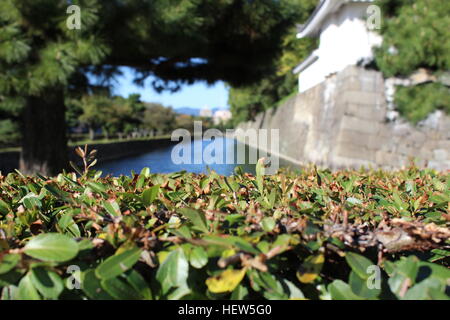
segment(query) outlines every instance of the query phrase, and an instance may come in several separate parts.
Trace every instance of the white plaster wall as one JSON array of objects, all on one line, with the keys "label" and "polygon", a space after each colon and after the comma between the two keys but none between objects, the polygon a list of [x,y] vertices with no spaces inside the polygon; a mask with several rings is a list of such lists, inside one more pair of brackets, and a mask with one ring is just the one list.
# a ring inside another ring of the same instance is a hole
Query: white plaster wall
[{"label": "white plaster wall", "polygon": [[365,19],[367,9],[370,4],[364,3],[353,3],[344,6],[337,12],[326,18],[320,34],[320,44],[317,52],[318,60],[300,73],[299,78],[299,91],[303,92],[324,81],[330,75],[340,71],[350,65],[355,65],[362,59],[373,59],[373,53],[372,47],[381,44],[382,38],[377,34],[368,30]]}]

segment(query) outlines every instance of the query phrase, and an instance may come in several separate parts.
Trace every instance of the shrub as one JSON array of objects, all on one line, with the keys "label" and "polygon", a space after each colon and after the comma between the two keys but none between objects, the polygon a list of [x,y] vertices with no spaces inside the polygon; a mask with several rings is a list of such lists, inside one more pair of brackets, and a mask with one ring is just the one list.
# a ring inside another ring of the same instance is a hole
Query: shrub
[{"label": "shrub", "polygon": [[441,110],[450,115],[450,105],[448,102],[450,95],[450,88],[438,83],[432,83],[430,84],[425,84],[420,86],[406,87],[398,87],[396,92],[395,99],[397,106],[397,108],[402,115],[411,122],[415,124],[424,119],[430,114],[436,110]]},{"label": "shrub", "polygon": [[297,173],[286,171],[270,176],[262,175],[263,168],[258,165],[257,176],[244,173],[238,168],[233,176],[225,177],[212,172],[207,175],[182,172],[167,174],[153,174],[146,168],[139,174],[117,177],[101,177],[101,173],[90,169],[87,161],[85,170],[76,173],[63,173],[54,178],[25,176],[16,172],[0,178],[0,285],[3,299],[448,299],[450,273],[448,269],[450,180],[447,174],[412,167],[398,172],[370,171],[344,171],[332,173],[309,168]]}]

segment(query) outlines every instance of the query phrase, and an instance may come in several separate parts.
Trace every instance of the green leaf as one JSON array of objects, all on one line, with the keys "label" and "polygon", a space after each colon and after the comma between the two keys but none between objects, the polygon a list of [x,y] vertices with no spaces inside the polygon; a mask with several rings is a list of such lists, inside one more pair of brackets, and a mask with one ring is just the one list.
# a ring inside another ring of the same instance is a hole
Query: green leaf
[{"label": "green leaf", "polygon": [[289,285],[285,280],[278,277],[268,272],[262,272],[255,270],[250,269],[248,272],[248,276],[250,280],[250,284],[255,291],[259,291],[263,295],[265,299],[274,300],[282,300],[289,299],[290,293]]},{"label": "green leaf", "polygon": [[15,299],[20,300],[41,300],[41,298],[37,290],[33,284],[32,278],[31,277],[31,273],[29,273],[24,277],[23,277],[19,283],[18,289],[17,290]]},{"label": "green leaf", "polygon": [[[369,288],[368,282],[368,278],[362,278],[354,271],[350,272],[349,283],[352,291],[357,295],[361,297],[363,297],[367,299],[374,299],[378,297],[381,292],[381,287],[379,288]],[[380,280],[380,287],[381,285],[381,278]]]},{"label": "green leaf", "polygon": [[89,250],[95,247],[91,240],[87,239],[82,239],[82,240],[78,242],[79,250],[80,252],[85,250]]},{"label": "green leaf", "polygon": [[264,183],[263,185],[264,179],[265,170],[264,165],[264,158],[262,158],[258,160],[256,166],[256,184],[259,192],[262,194],[264,189]]},{"label": "green leaf", "polygon": [[103,279],[108,279],[113,278],[123,273],[133,267],[134,265],[139,259],[141,253],[141,249],[137,248],[132,248],[134,249],[129,249],[122,253],[115,255],[109,257],[97,267],[95,271],[98,278]]},{"label": "green leaf", "polygon": [[261,227],[262,227],[264,231],[268,232],[272,232],[276,225],[276,222],[274,218],[270,217],[265,217],[267,218],[262,219],[261,223]]},{"label": "green leaf", "polygon": [[0,263],[0,274],[4,274],[8,272],[14,268],[18,263],[20,260],[21,256],[18,254],[8,254],[4,255],[1,262]]},{"label": "green leaf", "polygon": [[126,272],[126,281],[140,294],[143,299],[147,300],[151,300],[152,298],[152,294],[150,289],[148,285],[145,280],[140,273],[135,270],[132,269]]},{"label": "green leaf", "polygon": [[298,300],[299,299],[304,299],[305,297],[302,291],[296,286],[291,282],[285,279],[283,279],[282,282],[287,286],[289,298],[290,299]]},{"label": "green leaf", "polygon": [[140,174],[138,179],[136,183],[136,189],[140,189],[144,186],[145,180],[145,176],[144,174]]},{"label": "green leaf", "polygon": [[403,257],[400,261],[398,261],[393,264],[394,269],[388,280],[388,283],[392,292],[398,296],[396,297],[402,298],[400,294],[405,283],[407,281],[409,286],[412,286],[415,282],[416,277],[419,269],[418,259],[414,256],[410,256],[406,258]]},{"label": "green leaf", "polygon": [[[419,267],[417,276],[418,280],[419,281],[425,277],[430,277],[438,280],[442,283],[446,285],[448,284],[448,279],[450,279],[450,269],[440,265],[433,263],[426,262],[420,261],[419,263]],[[430,273],[431,270],[431,275]]]},{"label": "green leaf", "polygon": [[17,271],[15,268],[7,273],[3,274],[0,274],[0,287],[5,286],[12,285],[16,285],[22,277],[23,276],[23,272]]},{"label": "green leaf", "polygon": [[41,208],[42,206],[42,204],[38,197],[32,192],[28,194],[19,201],[19,203],[23,203],[24,207],[31,210],[35,208]]},{"label": "green leaf", "polygon": [[224,180],[226,184],[230,191],[231,192],[236,192],[238,190],[239,186],[239,184],[234,181],[230,180],[226,177],[224,177]]},{"label": "green leaf", "polygon": [[103,201],[103,206],[109,214],[116,217],[121,216],[120,208],[116,201],[114,200],[106,200],[108,201]]},{"label": "green leaf", "polygon": [[430,251],[435,255],[433,257],[428,260],[431,262],[432,262],[443,259],[447,257],[450,257],[450,251],[448,250],[434,249]]},{"label": "green leaf", "polygon": [[353,292],[350,286],[346,283],[341,280],[335,280],[328,286],[328,290],[333,300],[362,300],[362,298],[353,293]]},{"label": "green leaf", "polygon": [[157,197],[160,191],[160,187],[159,185],[155,185],[148,189],[144,190],[144,191],[142,194],[142,201],[145,207],[146,206],[147,207],[151,205]]},{"label": "green leaf", "polygon": [[95,192],[100,193],[105,193],[107,192],[107,188],[101,183],[94,182],[90,181],[89,181],[85,183],[87,184],[86,185]]},{"label": "green leaf", "polygon": [[209,232],[207,227],[205,215],[201,212],[190,208],[182,208],[178,210],[181,214],[190,220],[196,229],[205,233]]},{"label": "green leaf", "polygon": [[110,278],[101,280],[101,285],[104,290],[115,299],[120,300],[140,300],[143,298],[132,286],[121,279],[116,277],[117,278]]},{"label": "green leaf", "polygon": [[233,241],[234,246],[244,251],[255,254],[255,255],[259,255],[261,252],[257,249],[248,241],[240,237],[239,237],[231,236],[233,237],[229,237],[229,240]]},{"label": "green leaf", "polygon": [[240,237],[234,236],[221,237],[212,235],[208,235],[203,237],[203,240],[213,245],[218,245],[226,247],[236,247],[242,250],[253,254],[258,255],[261,253],[258,249],[254,248],[254,247],[251,243]]},{"label": "green leaf", "polygon": [[347,202],[352,205],[361,205],[362,203],[362,201],[358,199],[353,197],[350,197],[346,199],[346,203]]},{"label": "green leaf", "polygon": [[8,204],[4,201],[0,199],[0,213],[4,215],[8,214],[10,210],[10,208]]},{"label": "green leaf", "polygon": [[188,277],[189,265],[183,250],[179,248],[170,253],[164,260],[162,264],[160,265],[156,274],[156,278],[161,285],[163,295],[166,294],[170,288],[175,287],[180,287],[184,285]]},{"label": "green leaf", "polygon": [[367,279],[370,275],[367,271],[369,267],[373,265],[373,264],[370,260],[366,258],[361,255],[351,252],[347,252],[345,256],[345,258],[347,262],[355,273],[361,278],[363,279]]},{"label": "green leaf", "polygon": [[44,298],[51,299],[57,299],[61,293],[64,289],[64,284],[62,280],[59,275],[54,272],[42,267],[32,268],[31,275],[31,279],[35,288],[41,293]]},{"label": "green leaf", "polygon": [[14,300],[14,297],[15,299],[17,293],[16,293],[18,288],[16,286],[10,285],[8,286],[4,286],[1,293],[0,298],[0,300]]},{"label": "green leaf", "polygon": [[296,274],[299,281],[303,283],[310,283],[314,281],[318,277],[321,270],[324,262],[325,262],[325,258],[323,254],[316,255],[312,255],[305,259],[301,266],[299,271]]},{"label": "green leaf", "polygon": [[230,225],[232,225],[241,221],[245,220],[245,216],[241,214],[228,214],[225,218],[225,220],[229,222]]},{"label": "green leaf", "polygon": [[141,175],[145,177],[146,178],[148,178],[150,175],[150,168],[146,167],[145,167],[141,170],[140,175]]},{"label": "green leaf", "polygon": [[194,247],[192,251],[190,252],[189,257],[190,264],[195,268],[200,269],[206,265],[208,261],[208,257],[207,252],[202,248],[204,247],[197,246],[199,247]]},{"label": "green leaf", "polygon": [[188,295],[192,293],[192,291],[185,282],[183,285],[168,293],[167,298],[169,300],[179,300]]},{"label": "green leaf", "polygon": [[65,202],[69,202],[69,203],[73,202],[71,197],[69,193],[62,190],[55,184],[48,184],[44,186],[44,190],[45,189],[58,199],[59,199]]},{"label": "green leaf", "polygon": [[244,300],[248,294],[249,293],[248,289],[244,286],[240,284],[234,289],[231,295],[230,300]]},{"label": "green leaf", "polygon": [[70,238],[64,235],[56,233],[49,233],[45,234],[41,234],[33,238],[28,242],[24,248],[24,252],[31,257],[45,261],[60,262],[68,261],[72,259],[77,256],[78,250],[78,246],[77,242]]},{"label": "green leaf", "polygon": [[67,232],[71,235],[75,237],[81,237],[81,234],[78,226],[73,219],[72,214],[71,212],[67,212],[59,219],[58,224],[63,230]]},{"label": "green leaf", "polygon": [[101,285],[101,281],[97,278],[95,274],[95,270],[91,269],[85,272],[84,273],[83,280],[83,284],[82,288],[83,290],[89,298],[96,300],[111,300],[114,298],[106,292]]},{"label": "green leaf", "polygon": [[446,300],[450,299],[444,294],[445,290],[445,285],[440,282],[440,281],[436,279],[428,278],[415,285],[407,291],[403,299],[406,300],[433,300],[436,298],[440,300],[446,299]]}]

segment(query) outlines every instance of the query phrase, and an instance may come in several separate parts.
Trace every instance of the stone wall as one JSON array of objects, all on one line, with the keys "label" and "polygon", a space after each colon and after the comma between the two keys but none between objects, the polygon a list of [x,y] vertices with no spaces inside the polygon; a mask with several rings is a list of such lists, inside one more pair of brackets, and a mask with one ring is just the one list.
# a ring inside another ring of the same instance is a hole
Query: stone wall
[{"label": "stone wall", "polygon": [[429,116],[426,120],[415,126],[400,118],[395,121],[389,121],[385,92],[385,82],[380,72],[352,66],[330,77],[324,82],[292,98],[283,105],[260,114],[252,121],[240,124],[239,129],[279,129],[280,157],[300,165],[312,163],[333,169],[366,167],[370,166],[388,169],[399,168],[409,164],[411,160],[415,160],[417,165],[422,167],[426,166],[440,170],[450,170],[450,118],[442,112],[437,111]]},{"label": "stone wall", "polygon": [[[162,139],[140,140],[128,141],[109,143],[95,144],[91,144],[88,146],[88,150],[96,149],[97,153],[96,157],[99,162],[103,162],[137,155],[177,143],[168,138],[160,138]],[[0,154],[0,173],[5,174],[11,172],[16,168],[18,168],[19,164],[20,152],[5,152]],[[75,147],[69,147],[68,149],[69,159],[74,162],[80,164],[80,158],[75,153]]]}]

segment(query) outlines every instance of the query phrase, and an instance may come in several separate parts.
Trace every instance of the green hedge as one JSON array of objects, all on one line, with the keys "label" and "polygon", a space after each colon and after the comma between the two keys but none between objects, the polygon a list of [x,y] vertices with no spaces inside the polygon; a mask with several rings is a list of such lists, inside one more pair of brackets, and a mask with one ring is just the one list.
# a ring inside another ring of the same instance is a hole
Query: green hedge
[{"label": "green hedge", "polygon": [[397,172],[369,171],[344,171],[333,173],[312,168],[297,172],[281,171],[278,175],[264,176],[262,167],[258,165],[256,177],[237,170],[234,176],[224,177],[212,172],[205,176],[182,172],[170,174],[151,174],[149,168],[128,176],[100,178],[101,173],[86,169],[78,173],[64,173],[55,178],[23,176],[19,172],[0,177],[0,283],[2,299],[449,299],[449,271],[450,180],[448,174],[413,167]]}]

